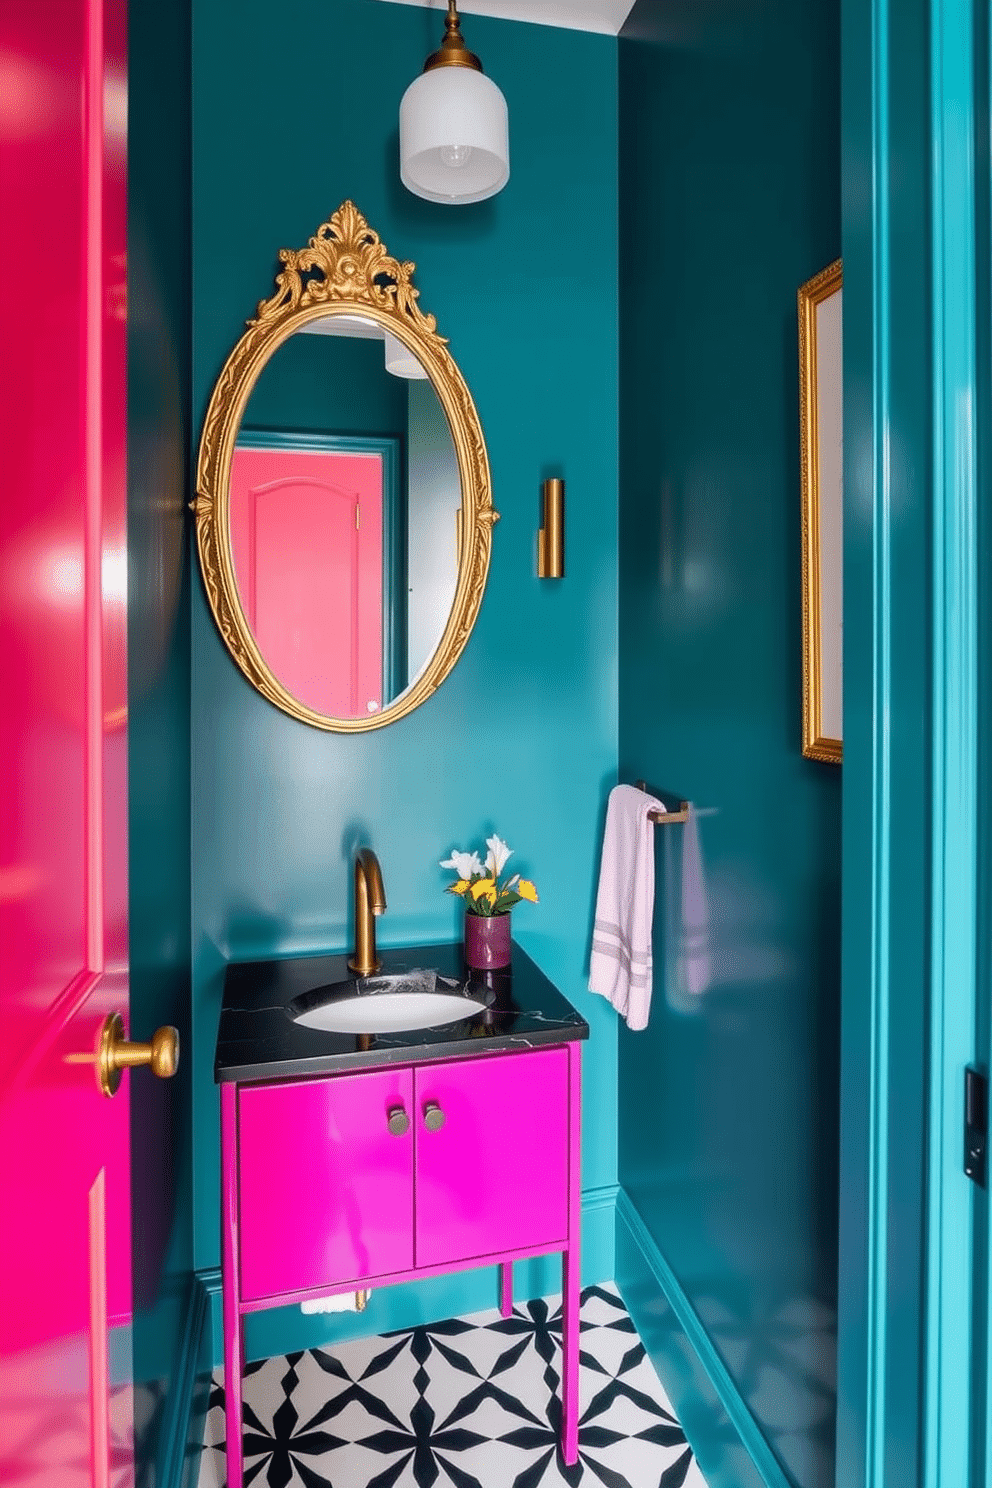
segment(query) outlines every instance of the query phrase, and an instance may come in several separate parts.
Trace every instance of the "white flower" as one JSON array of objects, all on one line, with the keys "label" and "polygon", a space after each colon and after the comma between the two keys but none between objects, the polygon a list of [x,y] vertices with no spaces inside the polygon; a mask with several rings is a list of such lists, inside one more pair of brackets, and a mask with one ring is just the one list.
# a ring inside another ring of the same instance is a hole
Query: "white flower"
[{"label": "white flower", "polygon": [[468,880],[472,878],[473,874],[482,874],[484,870],[483,863],[476,852],[469,853],[454,850],[450,858],[440,862],[440,867],[451,869],[457,872],[460,879]]},{"label": "white flower", "polygon": [[486,865],[490,872],[497,876],[501,873],[512,851],[498,836],[495,835],[487,839],[486,845],[489,850],[487,854]]}]

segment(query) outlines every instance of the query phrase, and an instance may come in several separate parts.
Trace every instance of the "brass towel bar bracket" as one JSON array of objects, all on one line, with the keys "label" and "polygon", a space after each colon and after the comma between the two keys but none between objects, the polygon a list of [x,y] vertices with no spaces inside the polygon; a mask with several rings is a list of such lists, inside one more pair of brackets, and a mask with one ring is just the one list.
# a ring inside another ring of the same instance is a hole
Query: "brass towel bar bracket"
[{"label": "brass towel bar bracket", "polygon": [[[648,820],[657,825],[684,823],[688,820],[690,803],[686,800],[680,798],[677,809],[670,809],[663,812],[652,810],[648,813]],[[665,792],[652,790],[652,794],[664,800],[669,793]],[[646,783],[639,779],[636,783],[637,788],[643,791],[647,791]]]}]

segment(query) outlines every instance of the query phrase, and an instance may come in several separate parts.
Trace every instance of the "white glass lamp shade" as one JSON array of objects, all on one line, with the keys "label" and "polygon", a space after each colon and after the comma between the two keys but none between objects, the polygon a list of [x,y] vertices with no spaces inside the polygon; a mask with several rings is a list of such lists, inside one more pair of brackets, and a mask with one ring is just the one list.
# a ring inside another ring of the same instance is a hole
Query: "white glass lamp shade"
[{"label": "white glass lamp shade", "polygon": [[435,67],[417,77],[406,90],[400,105],[400,135],[401,181],[411,192],[432,201],[446,203],[470,203],[490,197],[503,188],[509,178],[508,117],[506,101],[496,84],[475,68],[457,65]]},{"label": "white glass lamp shade", "polygon": [[387,331],[384,331],[385,359],[386,370],[393,375],[409,379],[427,379],[428,373],[417,357],[404,343]]}]

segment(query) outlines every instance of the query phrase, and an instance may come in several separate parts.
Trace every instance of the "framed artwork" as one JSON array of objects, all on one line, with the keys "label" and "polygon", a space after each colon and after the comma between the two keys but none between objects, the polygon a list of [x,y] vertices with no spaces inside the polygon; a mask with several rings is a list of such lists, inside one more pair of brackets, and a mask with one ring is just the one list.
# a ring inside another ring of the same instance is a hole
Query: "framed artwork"
[{"label": "framed artwork", "polygon": [[842,758],[843,639],[843,464],[842,263],[839,259],[801,286],[798,292],[801,463],[801,504],[803,672],[803,755],[809,758],[839,763]]}]

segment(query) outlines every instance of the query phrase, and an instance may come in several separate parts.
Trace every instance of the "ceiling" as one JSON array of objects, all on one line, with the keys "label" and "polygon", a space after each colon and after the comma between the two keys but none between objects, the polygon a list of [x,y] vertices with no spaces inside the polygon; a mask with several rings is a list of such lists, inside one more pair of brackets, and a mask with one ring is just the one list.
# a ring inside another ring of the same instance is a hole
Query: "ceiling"
[{"label": "ceiling", "polygon": [[[482,15],[613,35],[618,34],[635,0],[459,0],[459,13]],[[392,3],[416,4],[438,11],[440,18],[447,10],[446,0],[392,0]]]}]

